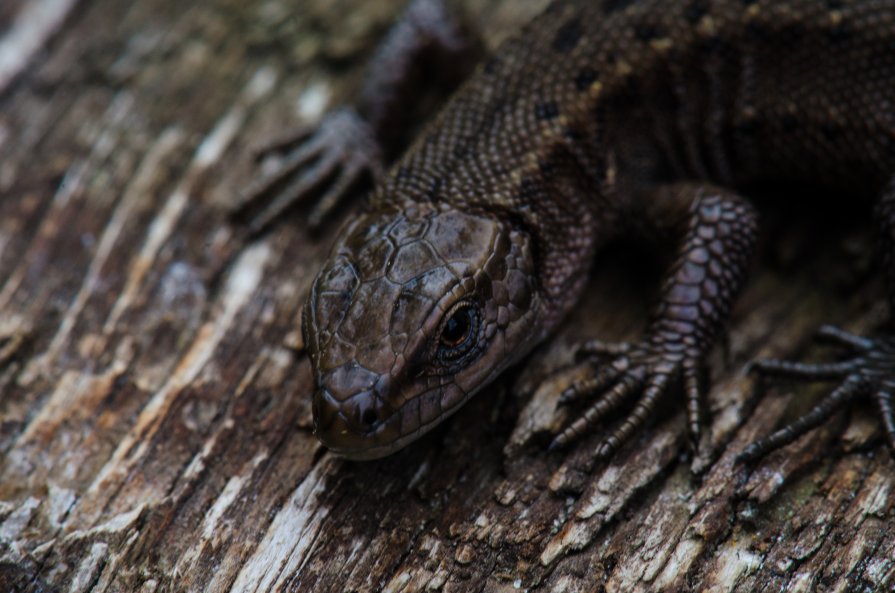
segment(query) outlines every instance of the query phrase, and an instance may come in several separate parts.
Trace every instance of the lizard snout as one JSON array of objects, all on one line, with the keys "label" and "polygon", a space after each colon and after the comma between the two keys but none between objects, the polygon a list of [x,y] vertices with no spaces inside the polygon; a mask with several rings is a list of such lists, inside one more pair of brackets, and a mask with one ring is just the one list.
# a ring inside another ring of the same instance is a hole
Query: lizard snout
[{"label": "lizard snout", "polygon": [[372,443],[387,441],[391,432],[389,419],[394,416],[394,411],[370,390],[363,390],[343,398],[339,397],[326,387],[316,389],[313,397],[312,406],[315,433],[318,439],[329,448],[339,454],[351,458],[365,457]]}]

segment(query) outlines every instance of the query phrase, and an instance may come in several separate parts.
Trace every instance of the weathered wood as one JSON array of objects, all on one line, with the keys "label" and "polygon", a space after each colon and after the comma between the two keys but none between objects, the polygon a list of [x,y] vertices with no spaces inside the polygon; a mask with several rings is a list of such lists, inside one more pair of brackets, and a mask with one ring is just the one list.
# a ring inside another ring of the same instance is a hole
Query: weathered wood
[{"label": "weathered wood", "polygon": [[[841,322],[852,329],[873,328],[888,316],[872,261],[868,209],[843,222],[834,209],[808,222],[776,209],[768,214],[762,261],[735,313],[728,344],[715,358],[709,454],[692,462],[686,455],[682,407],[668,401],[660,418],[607,464],[587,467],[597,436],[564,454],[544,452],[557,389],[536,388],[548,371],[571,361],[569,345],[576,336],[631,337],[640,330],[657,274],[649,259],[620,248],[601,259],[587,297],[561,335],[532,356],[527,368],[486,390],[441,428],[403,452],[378,462],[348,463],[325,453],[310,433],[309,366],[302,354],[297,320],[304,293],[337,225],[310,237],[297,215],[253,243],[227,222],[226,207],[253,173],[248,148],[347,96],[370,49],[398,9],[400,0],[174,2],[98,0],[16,0],[0,5],[0,373],[0,590],[5,591],[702,591],[883,591],[895,587],[895,467],[867,410],[842,416],[760,463],[751,473],[733,464],[734,455],[823,391],[819,388],[773,389],[759,399],[743,369],[752,357],[798,353],[820,322]],[[542,1],[469,0],[491,44],[537,11]]]}]

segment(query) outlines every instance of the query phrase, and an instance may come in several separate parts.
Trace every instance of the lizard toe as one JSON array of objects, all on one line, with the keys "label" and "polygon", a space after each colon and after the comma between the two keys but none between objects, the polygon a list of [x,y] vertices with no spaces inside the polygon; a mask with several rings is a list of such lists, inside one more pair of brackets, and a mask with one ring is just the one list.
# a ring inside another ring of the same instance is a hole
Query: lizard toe
[{"label": "lizard toe", "polygon": [[292,136],[277,141],[259,150],[259,157],[280,156],[282,160],[271,173],[256,180],[245,189],[239,202],[232,210],[232,217],[246,222],[250,235],[256,235],[268,229],[275,220],[300,202],[317,197],[318,201],[307,218],[311,228],[319,226],[327,215],[348,197],[363,178],[368,177],[374,180],[382,175],[383,161],[380,147],[370,126],[352,109],[342,109],[326,116],[316,129],[304,127]]},{"label": "lizard toe", "polygon": [[851,357],[837,362],[817,363],[806,363],[783,360],[769,359],[754,362],[749,370],[761,377],[784,378],[807,381],[837,381],[838,385],[809,411],[794,421],[766,437],[751,444],[738,456],[738,461],[745,463],[756,461],[769,453],[790,443],[829,419],[835,412],[860,398],[871,397],[877,407],[890,452],[895,458],[895,416],[892,403],[895,392],[895,336],[886,336],[875,339],[860,337],[831,326],[823,326],[817,336],[845,347],[851,351]]},{"label": "lizard toe", "polygon": [[596,400],[559,432],[550,445],[551,451],[563,447],[578,439],[617,410],[630,405],[628,413],[596,449],[595,458],[604,459],[611,455],[643,426],[653,413],[657,403],[674,383],[682,381],[688,402],[688,415],[691,438],[697,444],[701,433],[700,418],[701,388],[699,379],[700,359],[689,356],[674,345],[648,337],[637,344],[621,343],[607,343],[593,340],[583,343],[578,350],[578,354],[597,359],[593,376],[573,384],[560,395],[559,404],[566,405],[590,398]]}]

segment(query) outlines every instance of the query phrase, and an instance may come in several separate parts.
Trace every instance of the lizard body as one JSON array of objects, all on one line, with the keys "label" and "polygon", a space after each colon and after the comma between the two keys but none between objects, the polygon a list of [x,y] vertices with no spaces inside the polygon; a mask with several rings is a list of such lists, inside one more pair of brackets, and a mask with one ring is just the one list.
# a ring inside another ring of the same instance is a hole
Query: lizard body
[{"label": "lizard body", "polygon": [[[316,382],[314,409],[317,434],[332,449],[349,457],[368,458],[389,454],[432,428],[550,333],[578,299],[595,253],[603,244],[634,228],[655,227],[679,237],[680,248],[643,341],[619,349],[595,342],[590,350],[615,357],[591,378],[563,393],[563,401],[598,394],[596,402],[554,442],[563,445],[628,400],[634,402],[630,413],[597,452],[607,456],[647,418],[656,400],[675,382],[684,383],[691,433],[699,440],[699,368],[745,278],[758,222],[750,202],[736,192],[767,183],[792,183],[876,199],[883,238],[895,236],[895,11],[893,0],[584,0],[555,2],[481,64],[401,157],[379,178],[364,212],[345,230],[311,289],[303,324]],[[895,366],[886,358],[834,404],[864,392],[876,395],[891,443],[895,446],[891,404],[880,372]],[[762,369],[793,374],[792,363],[771,362]],[[850,378],[867,365],[838,369]],[[804,423],[806,427],[825,418],[826,408]],[[774,447],[797,433],[775,436]],[[892,257],[886,252],[887,271],[892,279]]]}]

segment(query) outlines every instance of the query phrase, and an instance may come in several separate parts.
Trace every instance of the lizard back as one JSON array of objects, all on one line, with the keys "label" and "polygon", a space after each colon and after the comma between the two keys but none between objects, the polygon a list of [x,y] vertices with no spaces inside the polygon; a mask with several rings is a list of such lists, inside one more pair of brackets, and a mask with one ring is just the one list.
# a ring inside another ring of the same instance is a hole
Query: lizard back
[{"label": "lizard back", "polygon": [[895,1],[798,0],[787,2],[768,0],[606,0],[601,2],[569,1],[553,3],[538,19],[505,43],[466,84],[395,167],[374,198],[373,206],[391,200],[439,200],[513,209],[525,204],[519,188],[569,156],[592,187],[604,185],[607,174],[642,184],[681,178],[714,180],[732,186],[766,178],[818,179],[867,190],[878,189],[895,165]]}]

